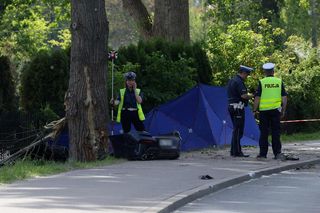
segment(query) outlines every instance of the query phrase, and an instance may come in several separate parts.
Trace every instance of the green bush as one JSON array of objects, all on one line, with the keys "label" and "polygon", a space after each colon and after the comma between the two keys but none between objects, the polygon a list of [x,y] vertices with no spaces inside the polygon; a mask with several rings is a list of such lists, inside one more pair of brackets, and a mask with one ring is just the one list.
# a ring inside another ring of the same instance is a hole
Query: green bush
[{"label": "green bush", "polygon": [[205,51],[200,43],[196,43],[189,45],[179,42],[172,43],[161,39],[155,39],[147,41],[141,41],[136,45],[130,45],[127,47],[123,47],[119,49],[119,58],[117,61],[117,65],[123,65],[127,63],[138,64],[142,70],[146,70],[146,64],[147,56],[151,55],[155,52],[159,52],[168,60],[176,61],[182,58],[188,59],[192,59],[190,65],[192,68],[196,68],[197,75],[193,76],[193,80],[200,83],[210,83],[212,77],[211,74],[211,69],[208,58]]},{"label": "green bush", "polygon": [[57,50],[52,52],[46,51],[41,51],[32,59],[30,63],[25,66],[22,71],[20,93],[21,91],[21,104],[22,108],[28,112],[39,112],[44,109],[49,105],[53,112],[59,115],[64,115],[64,104],[63,106],[65,92],[66,92],[68,84],[69,64],[69,60],[67,55],[65,51],[61,50]]},{"label": "green bush", "polygon": [[59,117],[51,108],[49,104],[47,104],[44,108],[40,109],[40,113],[39,114],[40,120],[43,124],[59,119]]},{"label": "green bush", "polygon": [[[276,74],[282,78],[286,86],[288,93],[288,108],[287,119],[301,119],[320,118],[320,113],[319,109],[320,105],[320,58],[316,49],[311,49],[311,44],[300,37],[293,36],[288,38],[288,41],[285,43],[286,47],[283,51],[277,51],[272,55],[272,59],[277,65]],[[320,130],[320,122],[307,122],[309,123],[287,124],[288,132],[307,131]]]},{"label": "green bush", "polygon": [[[211,70],[207,56],[200,43],[196,43],[191,45],[187,45],[179,42],[175,43],[168,42],[160,39],[156,39],[145,42],[141,41],[136,45],[132,45],[120,48],[118,52],[119,57],[116,61],[115,70],[115,91],[124,86],[123,74],[129,70],[134,70],[137,74],[137,83],[144,93],[144,102],[143,106],[145,111],[147,112],[157,105],[164,103],[180,95],[192,87],[198,82],[203,83],[209,83],[211,80]],[[111,75],[111,70],[109,65],[109,78]]]},{"label": "green bush", "polygon": [[256,88],[257,83],[257,79],[262,77],[263,73],[259,71],[263,63],[266,62],[275,48],[273,39],[283,32],[278,29],[272,29],[265,19],[261,19],[259,23],[261,29],[269,29],[262,32],[256,32],[252,30],[249,21],[241,21],[236,24],[229,26],[226,32],[222,32],[217,28],[213,27],[209,29],[208,37],[206,43],[206,48],[213,71],[213,77],[212,84],[222,86],[226,85],[229,79],[237,73],[241,64],[253,67],[255,70],[247,82],[249,88]]},{"label": "green bush", "polygon": [[173,99],[182,94],[195,85],[195,81],[192,80],[196,72],[194,68],[190,67],[191,59],[186,59],[182,58],[176,61],[168,60],[159,52],[156,52],[151,55],[147,57],[146,62],[147,69],[140,73],[142,77],[140,80],[140,84],[143,89],[145,98],[145,102],[144,106],[147,111],[158,105],[166,102]]},{"label": "green bush", "polygon": [[[320,118],[320,113],[319,109],[320,105],[320,59],[319,54],[316,49],[311,49],[311,44],[301,37],[293,36],[289,37],[285,43],[280,44],[284,38],[284,30],[277,28],[274,29],[263,19],[259,21],[258,32],[252,31],[249,21],[241,21],[227,28],[226,32],[222,32],[213,26],[209,31],[208,37],[206,43],[206,48],[213,71],[213,77],[212,84],[224,86],[232,76],[236,74],[240,64],[251,66],[256,69],[247,80],[246,85],[251,93],[257,88],[258,80],[264,77],[264,73],[261,69],[263,63],[268,61],[276,63],[275,75],[282,78],[286,86],[288,93],[288,108],[287,119],[295,119]],[[313,130],[320,128],[320,123],[314,123],[292,124],[285,125],[289,132]]]},{"label": "green bush", "polygon": [[17,108],[15,91],[15,87],[11,69],[10,68],[10,62],[8,58],[4,56],[1,56],[0,59],[0,113],[6,111],[11,111],[16,109]]}]

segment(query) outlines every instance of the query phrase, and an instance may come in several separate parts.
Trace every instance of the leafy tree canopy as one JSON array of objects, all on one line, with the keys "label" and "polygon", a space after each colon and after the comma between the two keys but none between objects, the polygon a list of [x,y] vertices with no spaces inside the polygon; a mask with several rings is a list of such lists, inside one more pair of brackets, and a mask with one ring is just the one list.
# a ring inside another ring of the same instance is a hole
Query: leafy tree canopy
[{"label": "leafy tree canopy", "polygon": [[[58,43],[64,43],[63,39],[68,38],[65,29],[69,27],[68,21],[70,18],[70,3],[66,0],[55,0],[51,1],[47,0],[12,0],[12,2],[6,6],[2,17],[0,21],[0,53],[3,55],[7,55],[12,57],[19,61],[23,60],[27,60],[38,51],[43,49],[47,49],[51,46]],[[55,40],[51,42],[50,40]]]},{"label": "leafy tree canopy", "polygon": [[[236,73],[241,64],[253,67],[259,70],[260,65],[268,60],[269,57],[276,48],[274,38],[280,37],[285,32],[280,29],[274,29],[267,23],[265,19],[259,20],[259,26],[260,32],[255,32],[251,29],[249,21],[241,21],[236,24],[229,26],[225,33],[214,26],[209,29],[208,39],[206,43],[209,58],[213,72],[213,85],[226,85],[227,81]],[[258,72],[253,72],[252,77],[258,77]],[[252,79],[253,83],[254,79]]]}]

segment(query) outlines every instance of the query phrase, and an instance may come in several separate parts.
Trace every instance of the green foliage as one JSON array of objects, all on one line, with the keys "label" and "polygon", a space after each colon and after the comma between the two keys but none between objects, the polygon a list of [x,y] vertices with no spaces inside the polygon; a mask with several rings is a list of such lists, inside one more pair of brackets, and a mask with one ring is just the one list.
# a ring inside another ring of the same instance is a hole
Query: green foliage
[{"label": "green foliage", "polygon": [[[320,58],[317,50],[311,48],[311,44],[300,37],[291,36],[286,43],[286,47],[283,51],[275,52],[272,56],[272,60],[277,64],[277,75],[281,77],[285,82],[288,93],[288,115],[287,119],[297,119],[320,118],[320,113],[319,109],[320,103]],[[291,125],[290,131],[311,130],[315,128],[319,130],[319,123],[303,123],[305,124]]]},{"label": "green foliage", "polygon": [[44,47],[45,39],[48,35],[48,31],[47,22],[40,16],[39,12],[39,8],[30,8],[27,2],[23,4],[16,0],[11,5],[7,6],[2,18],[0,27],[1,37],[1,41],[0,45],[2,53],[6,55],[11,55],[15,54],[18,59],[29,57],[38,50]]},{"label": "green foliage", "polygon": [[69,27],[70,13],[70,3],[66,0],[57,0],[53,1],[41,0],[31,0],[27,1],[23,0],[13,0],[6,7],[0,21],[0,50],[3,55],[7,55],[19,60],[29,60],[34,54],[40,50],[44,50],[49,48],[49,40],[53,43],[54,39],[63,44],[62,39],[68,39],[68,37],[64,37],[60,35],[65,35],[64,29]]},{"label": "green foliage", "polygon": [[212,23],[209,19],[205,12],[205,9],[204,4],[201,4],[201,5],[190,7],[190,36],[192,41],[201,41],[205,40],[206,37],[208,32],[207,27],[208,25]]},{"label": "green foliage", "polygon": [[[312,18],[311,13],[312,5],[310,0],[264,0],[260,1],[244,0],[208,0],[202,15],[204,23],[209,20],[216,27],[226,31],[229,25],[236,24],[240,21],[249,21],[251,29],[256,30],[259,26],[259,20],[264,18],[268,20],[269,24],[274,28],[280,28],[285,29],[286,35],[288,37],[292,35],[297,35],[303,37],[307,40],[311,38]],[[320,14],[320,0],[315,0],[316,4],[315,13]],[[319,26],[318,28],[318,35],[319,33]]]},{"label": "green foliage", "polygon": [[268,21],[267,19],[262,19],[258,21],[258,25],[256,31],[258,33],[262,35],[264,46],[265,44],[268,48],[268,52],[266,52],[266,54],[271,55],[274,51],[278,49],[282,49],[284,45],[283,44],[286,40],[287,39],[286,34],[284,29],[277,27],[272,27],[272,26]]},{"label": "green foliage", "polygon": [[213,20],[215,26],[221,28],[226,29],[229,25],[238,23],[240,21],[249,21],[249,23],[253,25],[253,28],[259,20],[263,17],[261,5],[260,1],[244,0],[208,0],[207,11],[206,17]]},{"label": "green foliage", "polygon": [[181,58],[176,60],[169,60],[160,52],[156,52],[146,57],[146,70],[138,72],[141,77],[140,84],[143,89],[145,97],[145,102],[144,106],[146,110],[150,109],[158,105],[166,102],[175,98],[185,92],[193,86],[195,85],[195,81],[192,80],[195,74],[195,69],[191,67],[192,59]]},{"label": "green foliage", "polygon": [[[158,39],[145,42],[140,41],[137,45],[131,45],[119,49],[119,57],[116,62],[116,69],[122,73],[131,70],[136,71],[138,76],[137,80],[138,86],[142,88],[145,98],[144,107],[145,111],[148,111],[155,106],[177,97],[189,89],[197,83],[195,82],[208,83],[211,79],[211,71],[207,56],[199,43],[188,45],[181,43],[172,43]],[[123,87],[123,79],[121,75],[119,75],[119,82],[115,84]]]},{"label": "green foliage", "polygon": [[65,91],[67,90],[68,82],[69,64],[69,60],[66,52],[61,50],[51,52],[47,51],[42,51],[37,54],[24,68],[22,72],[21,93],[21,104],[24,110],[31,112],[38,112],[42,109],[46,109],[48,104],[56,114],[62,115],[64,111],[63,106]]},{"label": "green foliage", "polygon": [[12,0],[1,0],[0,3],[0,19],[1,19],[3,12],[6,8],[8,5],[12,3]]},{"label": "green foliage", "polygon": [[[262,63],[268,60],[268,56],[274,49],[273,30],[265,30],[261,33],[257,33],[252,30],[248,21],[240,21],[238,24],[230,25],[225,33],[220,31],[214,27],[210,28],[207,43],[206,41],[208,54],[213,70],[213,79],[212,83],[215,85],[226,85],[227,81],[235,74],[237,73],[240,64],[242,64],[260,69]],[[272,28],[265,20],[261,20],[260,23],[262,29],[266,29],[268,27]],[[248,85],[252,86],[256,84],[256,80],[251,78]],[[255,72],[252,75],[255,79],[262,75],[258,72]]]},{"label": "green foliage", "polygon": [[320,133],[319,131],[313,132],[315,131],[308,133],[298,133],[292,134],[286,135],[288,134],[282,134],[281,137],[281,141],[284,142],[296,142],[305,141],[320,140]]},{"label": "green foliage", "polygon": [[56,40],[54,39],[47,41],[52,45],[50,46],[57,47],[61,47],[61,48],[66,50],[67,49],[71,46],[71,33],[69,29],[62,29],[61,31],[60,29],[57,35],[57,39]]},{"label": "green foliage", "polygon": [[207,55],[204,49],[203,48],[204,45],[200,43],[194,43],[192,46],[192,55],[194,59],[195,63],[195,67],[198,73],[197,82],[203,83],[206,84],[210,84],[211,82],[212,76],[212,72],[209,60]]},{"label": "green foliage", "polygon": [[44,123],[53,121],[59,119],[59,116],[51,109],[49,104],[45,104],[47,105],[45,107],[40,109],[40,118],[43,122]]},{"label": "green foliage", "polygon": [[[230,78],[236,73],[240,64],[251,66],[256,68],[246,83],[250,91],[253,92],[257,85],[257,80],[263,77],[261,69],[262,64],[268,61],[276,63],[276,76],[280,76],[284,81],[287,90],[289,94],[289,99],[287,119],[320,118],[319,105],[320,107],[320,68],[319,64],[320,58],[317,49],[312,49],[311,44],[301,37],[295,36],[291,36],[284,42],[286,37],[283,29],[272,27],[264,18],[258,22],[256,30],[252,30],[251,24],[247,21],[239,21],[237,24],[229,25],[225,31],[218,27],[212,26],[209,31],[206,43],[206,47],[210,62],[213,69],[213,78],[212,83],[215,85],[225,85]],[[291,124],[288,132],[306,130],[319,129],[320,125],[315,123],[308,123],[300,125]]]},{"label": "green foliage", "polygon": [[311,36],[311,28],[312,26],[311,15],[307,14],[309,13],[311,8],[308,0],[284,0],[282,7],[281,14],[281,25],[285,28],[288,35],[293,35],[302,36],[308,40]]},{"label": "green foliage", "polygon": [[15,93],[15,88],[11,70],[10,67],[10,62],[8,58],[4,56],[0,56],[0,112],[13,110],[17,107],[15,101],[16,98]]}]

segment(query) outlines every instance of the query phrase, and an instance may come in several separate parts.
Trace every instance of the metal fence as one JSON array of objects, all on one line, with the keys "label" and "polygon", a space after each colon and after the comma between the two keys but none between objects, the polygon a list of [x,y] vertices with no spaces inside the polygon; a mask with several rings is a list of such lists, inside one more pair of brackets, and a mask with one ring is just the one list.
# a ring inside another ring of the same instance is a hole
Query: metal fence
[{"label": "metal fence", "polygon": [[[66,161],[68,157],[68,147],[63,144],[57,144],[56,135],[59,131],[65,127],[64,118],[53,122],[47,125],[43,118],[40,114],[35,114],[20,112],[9,112],[7,113],[0,113],[0,167],[4,165],[11,164],[17,159],[24,159],[27,157],[31,157],[31,159],[51,160],[58,161]],[[59,130],[54,129],[58,126]]]},{"label": "metal fence", "polygon": [[17,151],[31,144],[34,140],[40,136],[41,132],[41,127],[40,129],[41,121],[39,115],[35,114],[20,112],[6,112],[0,114],[0,161],[8,157]]}]

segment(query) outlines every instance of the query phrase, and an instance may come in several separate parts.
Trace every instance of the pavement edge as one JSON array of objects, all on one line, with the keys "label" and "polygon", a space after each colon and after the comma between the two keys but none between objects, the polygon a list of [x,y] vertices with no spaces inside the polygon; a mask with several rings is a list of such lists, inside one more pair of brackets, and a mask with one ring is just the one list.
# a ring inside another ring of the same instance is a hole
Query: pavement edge
[{"label": "pavement edge", "polygon": [[269,175],[282,172],[283,171],[294,169],[302,167],[309,165],[318,164],[320,163],[320,159],[313,159],[300,162],[288,164],[287,165],[270,167],[270,168],[253,171],[243,175],[235,176],[213,183],[208,183],[192,189],[182,192],[171,197],[161,202],[157,205],[153,207],[148,208],[143,212],[154,213],[168,213],[172,212],[185,205],[197,199],[212,193],[231,186],[239,184],[252,179],[259,178],[265,175]]}]

